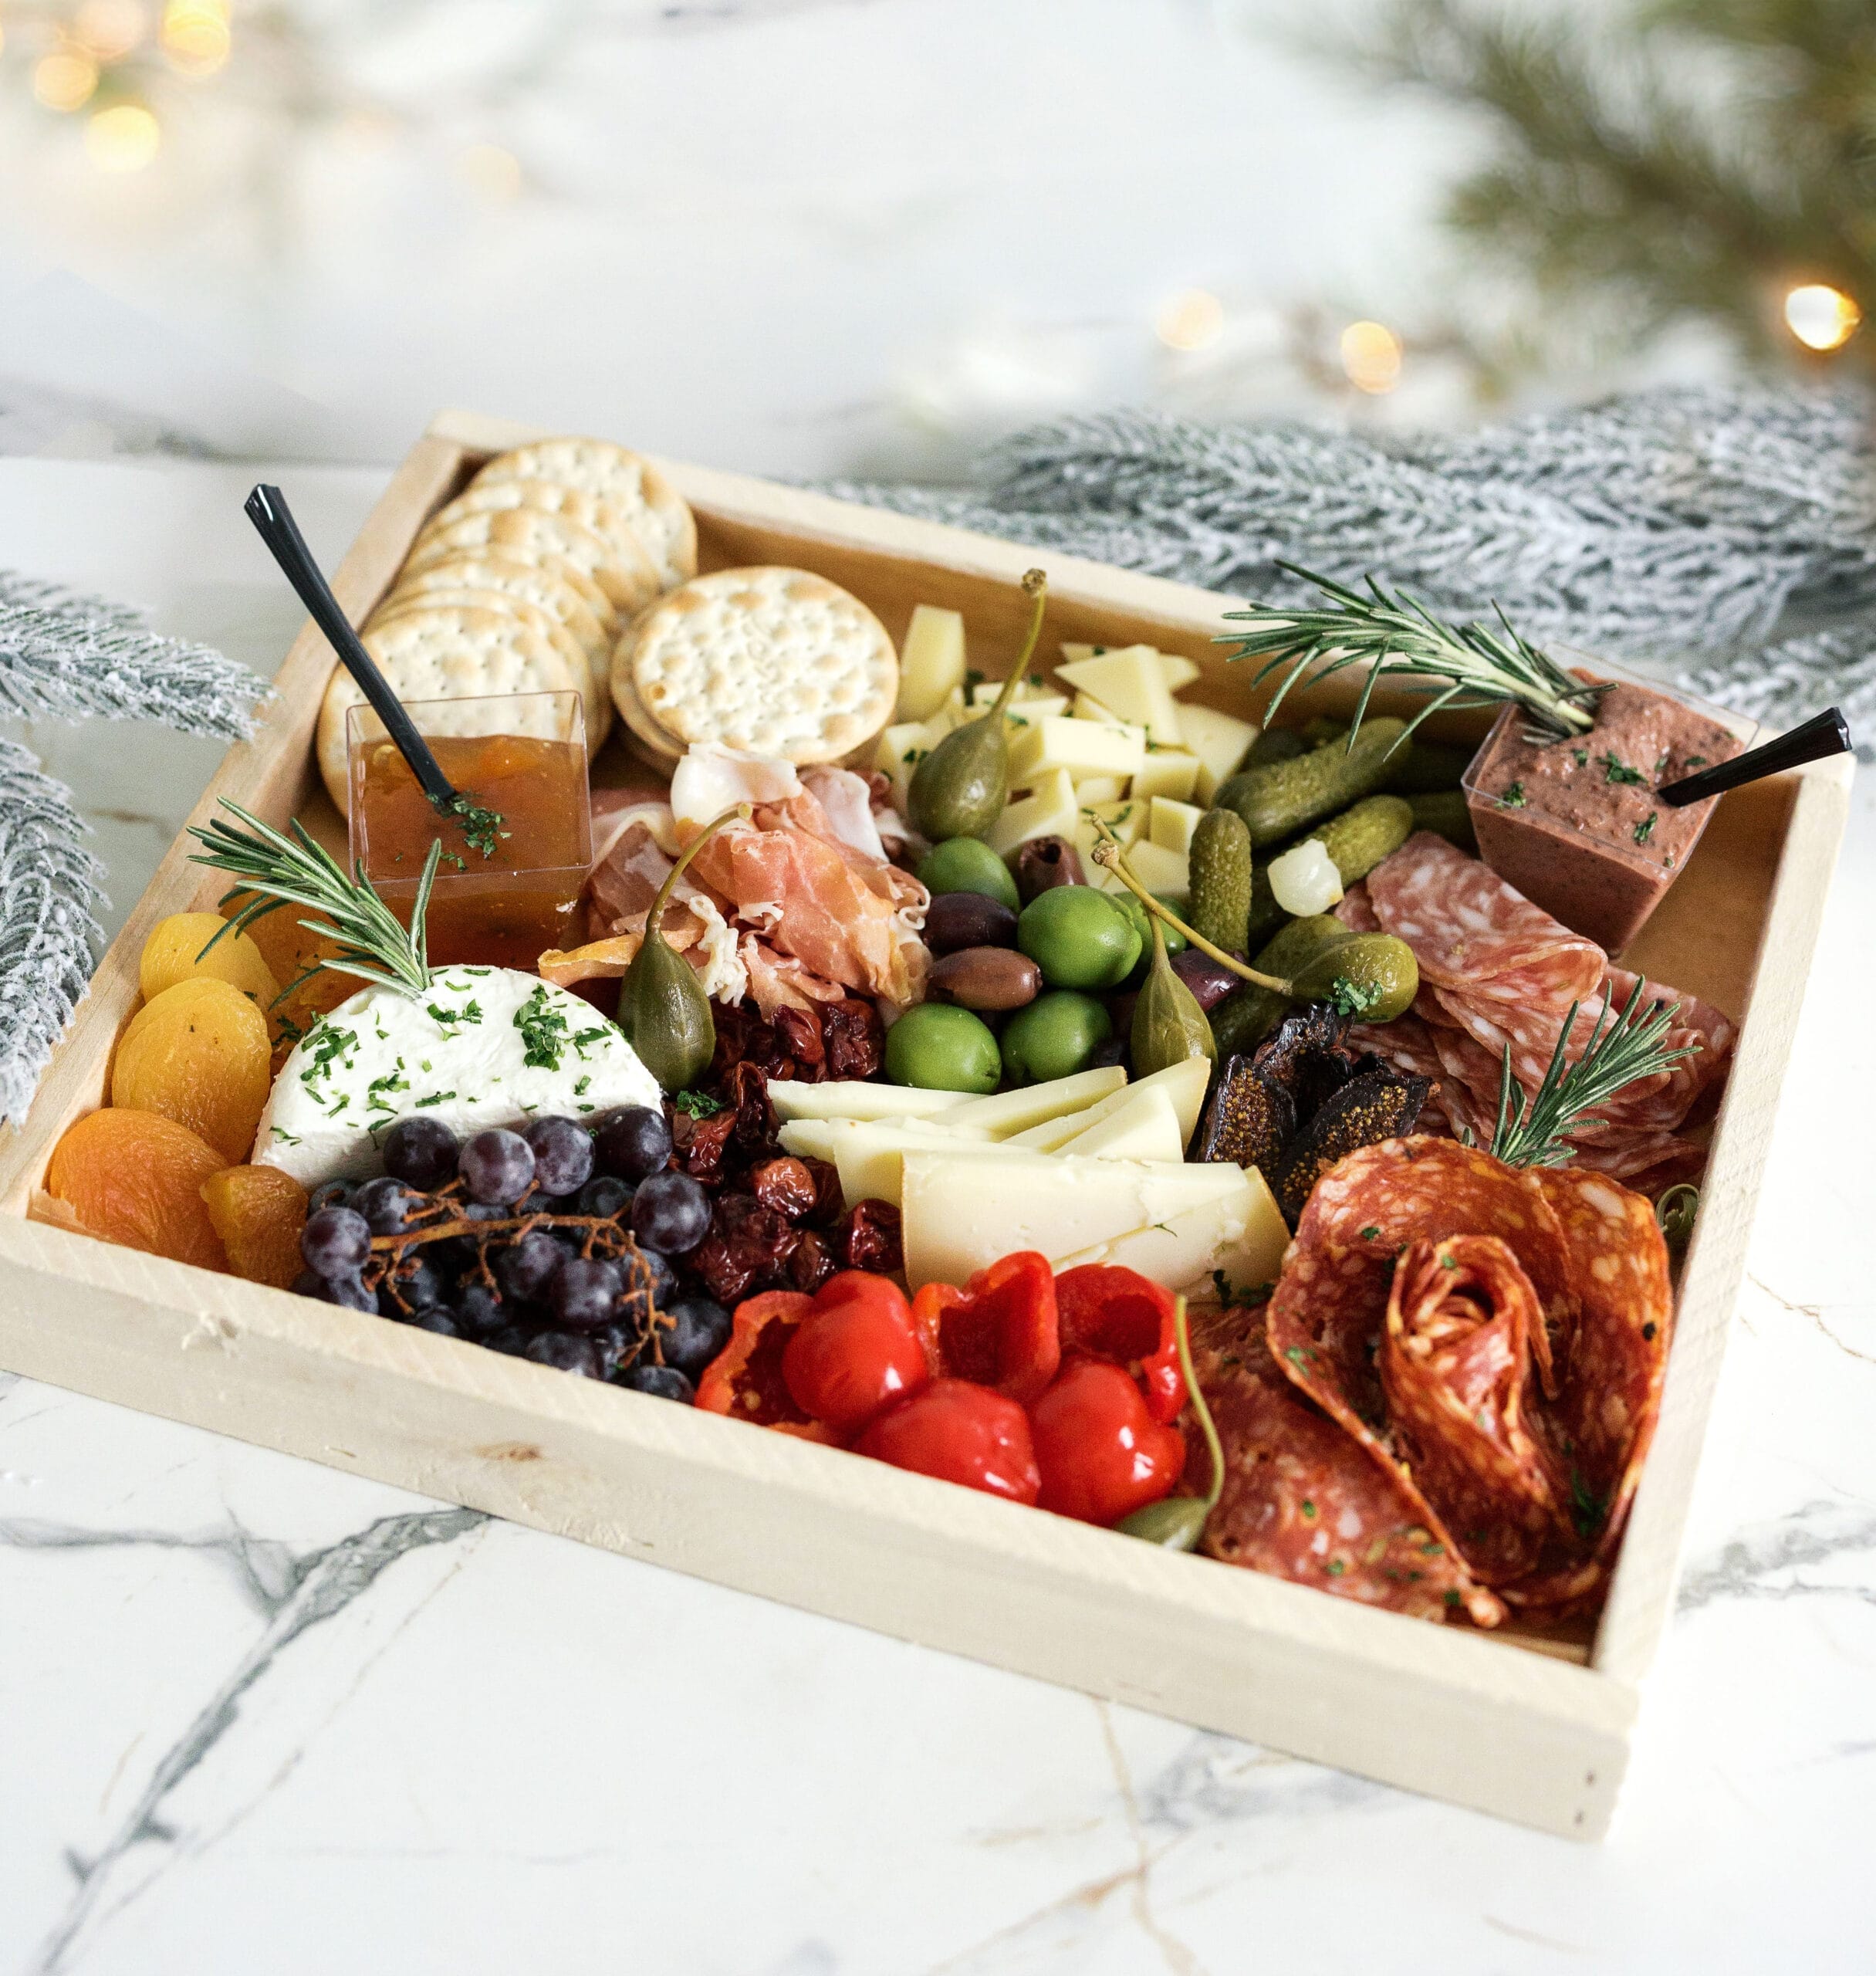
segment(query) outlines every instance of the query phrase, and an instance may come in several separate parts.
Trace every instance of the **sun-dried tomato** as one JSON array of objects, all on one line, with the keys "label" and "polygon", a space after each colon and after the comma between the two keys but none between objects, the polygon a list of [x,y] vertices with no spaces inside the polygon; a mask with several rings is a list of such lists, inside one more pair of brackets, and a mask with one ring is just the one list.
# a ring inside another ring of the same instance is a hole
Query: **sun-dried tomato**
[{"label": "sun-dried tomato", "polygon": [[817,1193],[815,1179],[801,1159],[784,1155],[764,1161],[752,1169],[748,1177],[749,1189],[759,1202],[793,1223],[803,1220],[816,1204]]},{"label": "sun-dried tomato", "polygon": [[1147,1406],[1154,1420],[1163,1424],[1175,1419],[1186,1404],[1186,1389],[1178,1352],[1175,1298],[1168,1291],[1132,1271],[1120,1266],[1089,1264],[1063,1272],[1055,1283],[1063,1354],[1102,1359],[1136,1375],[1145,1394]]},{"label": "sun-dried tomato", "polygon": [[812,1304],[812,1298],[795,1291],[772,1291],[739,1302],[733,1315],[731,1342],[705,1371],[698,1385],[695,1407],[824,1443],[840,1440],[837,1430],[811,1419],[792,1398],[783,1372],[783,1359],[790,1338]]},{"label": "sun-dried tomato", "polygon": [[821,1013],[827,1077],[840,1080],[863,1079],[876,1075],[884,1063],[884,1026],[874,1003],[864,999],[850,997],[837,1003],[823,1005]]},{"label": "sun-dried tomato", "polygon": [[787,1279],[785,1267],[800,1236],[786,1220],[747,1194],[725,1193],[715,1202],[710,1230],[686,1260],[713,1300],[731,1305],[756,1291],[780,1287]]},{"label": "sun-dried tomato", "polygon": [[810,1294],[818,1291],[840,1267],[825,1237],[811,1230],[803,1230],[790,1253],[786,1265],[786,1278],[793,1288]]},{"label": "sun-dried tomato", "polygon": [[787,1077],[793,1074],[789,1052],[773,1028],[748,1006],[719,1004],[712,1007],[717,1044],[706,1081],[707,1088],[721,1088],[733,1067],[745,1061],[755,1065],[766,1076]]},{"label": "sun-dried tomato", "polygon": [[773,1145],[777,1123],[767,1094],[768,1077],[760,1066],[745,1060],[732,1067],[722,1082],[722,1097],[735,1114],[734,1139],[738,1149],[748,1156]]},{"label": "sun-dried tomato", "polygon": [[892,1275],[904,1267],[900,1210],[891,1203],[876,1200],[860,1201],[837,1225],[833,1232],[833,1247],[843,1266]]},{"label": "sun-dried tomato", "polygon": [[737,1116],[727,1109],[702,1119],[695,1119],[680,1110],[671,1118],[674,1148],[681,1170],[707,1186],[722,1183]]},{"label": "sun-dried tomato", "polygon": [[830,1230],[839,1221],[844,1211],[844,1198],[837,1165],[807,1155],[799,1156],[814,1181],[816,1191],[815,1205],[803,1218],[809,1227]]},{"label": "sun-dried tomato", "polygon": [[991,1387],[1026,1405],[1044,1392],[1057,1372],[1061,1355],[1054,1277],[1046,1258],[1037,1252],[1017,1252],[975,1274],[963,1291],[942,1283],[927,1284],[918,1291],[914,1304],[915,1321],[935,1340],[939,1375]]},{"label": "sun-dried tomato", "polygon": [[819,1081],[826,1075],[826,1056],[820,1023],[813,1010],[786,1006],[778,1008],[773,1018],[774,1029],[795,1067],[793,1074],[801,1081]]}]

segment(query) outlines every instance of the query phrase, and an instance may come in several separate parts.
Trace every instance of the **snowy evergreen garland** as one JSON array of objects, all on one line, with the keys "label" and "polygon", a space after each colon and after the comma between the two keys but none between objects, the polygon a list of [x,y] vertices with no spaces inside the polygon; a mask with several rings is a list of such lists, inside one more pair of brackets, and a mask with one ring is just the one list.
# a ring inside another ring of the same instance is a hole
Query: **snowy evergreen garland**
[{"label": "snowy evergreen garland", "polygon": [[1813,393],[1675,389],[1463,434],[1410,439],[1372,438],[1303,426],[1202,428],[1157,415],[1127,413],[1075,419],[1019,435],[992,452],[969,489],[840,482],[830,492],[1242,596],[1300,603],[1311,593],[1274,567],[1280,558],[1353,582],[1373,572],[1448,614],[1486,615],[1496,601],[1525,634],[1648,665],[1779,727],[1837,702],[1868,735],[1876,719],[1876,421],[1861,398]]},{"label": "snowy evergreen garland", "polygon": [[[255,707],[272,689],[253,673],[210,649],[150,632],[135,611],[0,570],[0,717],[150,720],[182,732],[238,739],[251,733]],[[69,789],[41,773],[33,756],[16,742],[0,739],[0,1122],[22,1119],[51,1052],[88,984],[100,935],[94,911],[103,902],[102,866],[83,846],[88,827],[76,811]]]}]

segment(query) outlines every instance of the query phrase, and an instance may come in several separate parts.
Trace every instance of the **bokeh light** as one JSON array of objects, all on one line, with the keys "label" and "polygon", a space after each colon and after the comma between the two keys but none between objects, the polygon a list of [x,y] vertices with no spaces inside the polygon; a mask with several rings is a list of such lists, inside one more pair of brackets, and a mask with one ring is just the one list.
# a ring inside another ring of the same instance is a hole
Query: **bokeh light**
[{"label": "bokeh light", "polygon": [[512,153],[494,144],[478,143],[461,151],[454,163],[457,175],[475,195],[492,201],[505,201],[516,198],[522,189],[523,175],[520,162]]},{"label": "bokeh light", "polygon": [[1862,320],[1862,310],[1851,297],[1829,284],[1813,283],[1794,286],[1784,297],[1783,313],[1788,328],[1798,341],[1813,351],[1827,353],[1841,347],[1857,330]]},{"label": "bokeh light", "polygon": [[101,64],[123,59],[139,46],[149,30],[148,15],[142,0],[85,0],[74,18],[75,36],[86,52]]},{"label": "bokeh light", "polygon": [[1340,359],[1345,374],[1357,389],[1371,394],[1384,394],[1393,390],[1399,380],[1403,363],[1403,348],[1398,337],[1384,325],[1372,320],[1359,320],[1348,324],[1340,335],[1339,347]]},{"label": "bokeh light", "polygon": [[43,56],[34,69],[32,84],[35,97],[42,107],[63,114],[80,110],[96,91],[99,80],[98,66],[88,53],[76,47],[62,45]]},{"label": "bokeh light", "polygon": [[228,63],[232,43],[228,7],[220,0],[167,0],[160,35],[164,53],[173,67],[185,75],[205,77],[218,73]]},{"label": "bokeh light", "polygon": [[140,103],[115,103],[107,110],[100,110],[85,126],[85,151],[100,171],[140,171],[154,158],[163,141],[163,127]]},{"label": "bokeh light", "polygon": [[1158,340],[1169,348],[1182,352],[1194,352],[1209,347],[1219,339],[1224,327],[1224,310],[1217,296],[1198,288],[1184,289],[1168,298],[1154,313],[1154,328]]}]

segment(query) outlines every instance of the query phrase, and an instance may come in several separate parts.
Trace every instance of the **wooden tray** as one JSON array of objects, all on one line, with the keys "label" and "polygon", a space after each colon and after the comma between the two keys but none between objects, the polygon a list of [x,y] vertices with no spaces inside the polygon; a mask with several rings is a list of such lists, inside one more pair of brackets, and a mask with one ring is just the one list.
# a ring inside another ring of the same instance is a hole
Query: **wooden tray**
[{"label": "wooden tray", "polygon": [[[29,1200],[61,1132],[103,1100],[114,1039],[137,1004],[138,954],[158,918],[211,905],[221,888],[177,839],[107,954],[23,1128],[0,1149],[0,1365],[29,1375],[1581,1839],[1604,1832],[1624,1769],[1638,1690],[1672,1605],[1682,1531],[1783,1078],[1847,804],[1851,765],[1840,758],[1726,797],[1684,874],[1629,959],[1744,1020],[1685,1274],[1660,1423],[1606,1607],[1592,1634],[1482,1633],[1405,1619],[1207,1560],[1177,1555],[811,1444],[28,1220]],[[1227,604],[1214,594],[720,472],[671,464],[667,469],[696,511],[703,567],[778,562],[810,567],[854,590],[898,634],[920,601],[962,610],[978,654],[1014,651],[1026,610],[1016,579],[1039,559],[1051,576],[1046,654],[1060,640],[1151,643],[1204,667],[1196,695],[1244,710],[1246,685],[1212,641]],[[417,529],[488,454],[538,435],[502,421],[456,412],[441,415],[403,462],[334,579],[340,600],[360,621],[390,584]],[[202,821],[227,795],[276,824],[299,811],[333,827],[312,763],[312,732],[332,655],[308,625],[279,673],[279,697],[254,741],[232,747],[194,815]],[[1359,683],[1344,674],[1315,692],[1303,711],[1347,710]],[[634,779],[615,739],[595,765],[600,780]]]}]

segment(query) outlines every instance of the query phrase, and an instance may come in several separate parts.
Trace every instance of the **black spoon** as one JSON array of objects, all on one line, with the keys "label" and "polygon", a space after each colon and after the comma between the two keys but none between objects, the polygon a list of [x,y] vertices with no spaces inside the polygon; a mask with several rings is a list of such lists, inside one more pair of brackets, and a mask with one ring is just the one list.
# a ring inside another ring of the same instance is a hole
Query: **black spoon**
[{"label": "black spoon", "polygon": [[455,806],[461,800],[424,738],[359,638],[306,543],[282,492],[274,486],[261,483],[252,489],[244,510],[291,584],[380,719],[433,805],[440,810]]},{"label": "black spoon", "polygon": [[1839,709],[1832,706],[1774,739],[1735,757],[1656,789],[1655,800],[1677,808],[1720,794],[1766,777],[1850,750],[1853,745],[1845,717]]}]

